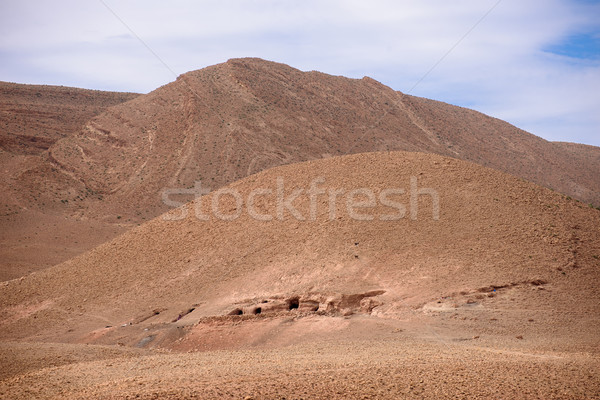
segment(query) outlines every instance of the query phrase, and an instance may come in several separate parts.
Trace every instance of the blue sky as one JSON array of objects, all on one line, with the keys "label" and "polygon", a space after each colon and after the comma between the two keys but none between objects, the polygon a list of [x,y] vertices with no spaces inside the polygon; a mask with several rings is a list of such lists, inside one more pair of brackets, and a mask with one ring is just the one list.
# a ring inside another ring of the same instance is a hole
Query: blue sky
[{"label": "blue sky", "polygon": [[230,58],[252,56],[285,63],[303,70],[314,70],[357,78],[369,76],[397,90],[475,109],[504,120],[548,140],[570,141],[600,146],[600,1],[568,0],[431,0],[427,1],[389,0],[306,0],[297,2],[280,0],[163,1],[153,0],[55,0],[3,0],[0,4],[0,80],[27,83],[63,85],[106,90],[148,92],[175,79],[178,74],[225,61]]}]

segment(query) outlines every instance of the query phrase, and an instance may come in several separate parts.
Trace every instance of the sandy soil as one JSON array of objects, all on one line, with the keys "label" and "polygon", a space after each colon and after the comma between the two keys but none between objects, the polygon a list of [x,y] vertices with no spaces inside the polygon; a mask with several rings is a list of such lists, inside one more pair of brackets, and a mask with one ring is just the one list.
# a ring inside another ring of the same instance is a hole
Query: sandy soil
[{"label": "sandy soil", "polygon": [[[327,195],[317,196],[315,218],[301,221],[287,213],[270,221],[258,221],[243,213],[234,221],[196,219],[194,203],[167,215],[189,211],[184,219],[156,218],[79,257],[0,286],[0,358],[3,368],[0,392],[6,398],[423,398],[599,398],[599,295],[597,286],[600,263],[600,212],[573,199],[498,171],[449,158],[418,153],[364,153],[272,168],[228,186],[246,200],[255,188],[276,190],[278,176],[284,180],[287,194],[309,186],[317,176],[325,179],[322,188],[349,191],[360,188],[379,194],[383,188],[410,187],[410,176],[418,177],[419,187],[436,189],[440,199],[439,219],[434,219],[432,196],[424,195],[417,202],[419,218],[357,220],[342,206],[331,220]],[[276,196],[266,196],[256,205],[262,214],[277,213]],[[310,214],[311,197],[300,196],[294,204],[300,213]],[[367,211],[375,217],[390,214],[388,207],[378,203]],[[208,213],[217,192],[203,198],[199,210]],[[219,210],[230,213],[234,204],[223,199]],[[409,192],[395,199],[408,205]]]},{"label": "sandy soil", "polygon": [[[376,340],[329,340],[269,349],[138,355],[132,352],[123,356],[112,350],[112,358],[94,346],[76,348],[79,360],[55,368],[50,361],[42,368],[0,381],[0,396],[11,398],[184,398],[188,399],[225,398],[243,399],[374,398],[446,398],[567,399],[598,398],[600,387],[598,380],[599,367],[597,355],[555,352],[540,352],[481,346],[474,340],[459,342],[437,337],[429,339],[417,339],[401,331],[390,331],[389,338]],[[45,347],[35,344],[27,349],[19,348],[20,358],[29,359],[42,350],[45,358],[50,358]],[[3,345],[2,352],[11,349],[10,345]]]}]

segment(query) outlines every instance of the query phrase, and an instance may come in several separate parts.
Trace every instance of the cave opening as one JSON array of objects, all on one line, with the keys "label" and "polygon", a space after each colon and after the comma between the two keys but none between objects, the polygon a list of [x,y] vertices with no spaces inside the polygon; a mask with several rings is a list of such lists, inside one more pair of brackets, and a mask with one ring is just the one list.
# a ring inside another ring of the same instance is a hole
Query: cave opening
[{"label": "cave opening", "polygon": [[299,299],[297,298],[293,298],[289,300],[288,301],[288,308],[289,310],[298,309],[299,307]]}]

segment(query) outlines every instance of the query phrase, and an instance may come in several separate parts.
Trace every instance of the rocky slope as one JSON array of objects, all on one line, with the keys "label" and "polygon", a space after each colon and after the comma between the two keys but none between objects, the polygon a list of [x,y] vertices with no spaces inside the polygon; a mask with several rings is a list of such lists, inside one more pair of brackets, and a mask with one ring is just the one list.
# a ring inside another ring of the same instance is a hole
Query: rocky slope
[{"label": "rocky slope", "polygon": [[[3,153],[6,174],[3,183],[4,214],[0,219],[4,257],[3,276],[7,279],[65,260],[169,209],[162,196],[165,189],[175,189],[183,194],[171,198],[180,204],[193,199],[190,189],[200,182],[204,188],[214,189],[270,167],[352,153],[401,150],[434,153],[470,161],[516,175],[588,203],[600,204],[600,163],[597,148],[550,143],[504,122],[467,109],[402,94],[369,78],[357,80],[314,72],[303,72],[285,65],[258,59],[234,59],[224,63],[182,75],[175,81],[143,96],[124,95],[114,98],[132,100],[113,106],[83,123],[84,113],[67,126],[80,126],[74,135],[42,134],[30,117],[25,124],[41,144],[23,139],[10,145],[11,152]],[[20,152],[40,154],[34,158],[13,154],[26,141],[28,145]]]},{"label": "rocky slope", "polygon": [[386,152],[342,156],[273,168],[251,176],[131,230],[89,252],[61,264],[0,285],[0,362],[10,364],[0,382],[0,395],[12,398],[157,398],[217,398],[225,396],[248,398],[337,398],[360,397],[389,398],[487,398],[498,393],[507,398],[593,398],[598,391],[598,282],[600,267],[600,212],[558,193],[504,173],[460,160],[422,153]]},{"label": "rocky slope", "polygon": [[114,343],[124,332],[135,344],[144,338],[146,328],[153,327],[169,347],[172,330],[208,318],[252,317],[294,311],[327,315],[361,314],[394,317],[414,308],[437,313],[463,307],[470,309],[529,307],[550,312],[542,318],[550,320],[579,316],[547,338],[553,341],[577,328],[580,346],[596,339],[596,319],[583,318],[600,302],[596,286],[600,261],[600,212],[551,191],[494,170],[449,158],[415,153],[394,152],[361,154],[290,165],[268,170],[227,186],[228,193],[217,192],[201,199],[199,208],[189,205],[146,223],[91,251],[55,267],[5,284],[0,290],[3,317],[0,332],[5,339],[39,338]]},{"label": "rocky slope", "polygon": [[108,108],[135,98],[138,94],[109,92],[43,85],[28,85],[0,82],[0,167],[2,174],[0,181],[0,248],[0,280],[15,278],[39,268],[50,266],[97,245],[122,230],[118,227],[92,221],[84,221],[73,215],[66,202],[76,194],[86,193],[85,186],[66,171],[58,169],[50,160],[48,150],[58,140],[77,134],[86,121],[103,112]]}]

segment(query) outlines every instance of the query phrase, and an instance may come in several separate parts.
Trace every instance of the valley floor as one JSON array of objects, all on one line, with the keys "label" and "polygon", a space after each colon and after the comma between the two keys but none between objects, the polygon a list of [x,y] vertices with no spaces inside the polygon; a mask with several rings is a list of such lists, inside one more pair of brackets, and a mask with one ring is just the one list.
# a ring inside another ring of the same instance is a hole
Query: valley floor
[{"label": "valley floor", "polygon": [[222,398],[246,399],[371,398],[383,399],[412,398],[504,398],[575,399],[600,397],[600,359],[595,351],[558,351],[540,348],[535,338],[515,339],[486,336],[470,336],[464,331],[454,331],[427,324],[360,316],[335,319],[339,323],[348,323],[339,335],[319,336],[310,334],[298,343],[275,347],[265,342],[234,350],[214,350],[202,352],[185,352],[166,349],[140,349],[118,346],[8,342],[0,344],[0,359],[3,369],[0,384],[0,397],[13,399],[90,398],[104,399],[123,398],[172,398],[199,399]]}]

